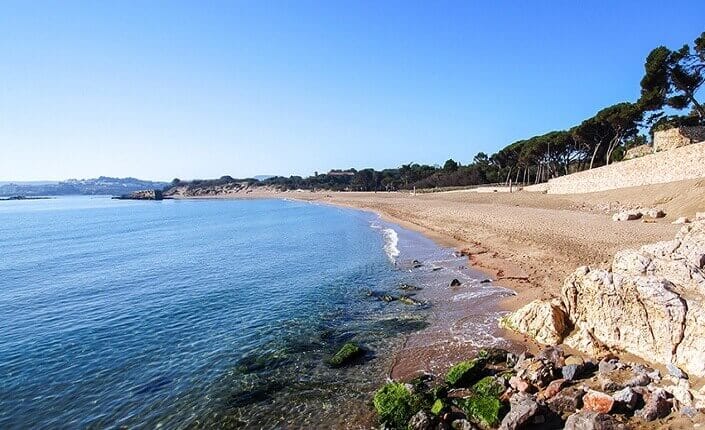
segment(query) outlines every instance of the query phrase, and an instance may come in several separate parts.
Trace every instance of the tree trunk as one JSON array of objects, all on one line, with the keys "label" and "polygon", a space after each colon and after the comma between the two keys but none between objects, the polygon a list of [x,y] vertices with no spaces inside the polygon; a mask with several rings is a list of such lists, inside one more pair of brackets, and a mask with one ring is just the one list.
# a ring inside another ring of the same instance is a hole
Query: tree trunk
[{"label": "tree trunk", "polygon": [[593,167],[594,161],[598,151],[600,147],[602,142],[601,141],[596,145],[591,158],[590,161],[589,169],[592,169]]}]

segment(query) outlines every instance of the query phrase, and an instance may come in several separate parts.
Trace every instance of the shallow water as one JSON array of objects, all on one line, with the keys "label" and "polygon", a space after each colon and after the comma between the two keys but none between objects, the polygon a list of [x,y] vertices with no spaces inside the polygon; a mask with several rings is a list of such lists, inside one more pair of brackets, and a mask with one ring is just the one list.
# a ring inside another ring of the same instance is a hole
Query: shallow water
[{"label": "shallow water", "polygon": [[[421,300],[432,300],[425,284],[444,282],[448,276],[476,276],[454,267],[462,260],[420,235],[389,224],[366,212],[277,200],[229,201],[115,201],[105,198],[70,197],[47,200],[0,202],[0,428],[104,428],[108,427],[153,428],[362,426],[371,393],[386,377],[395,351],[407,340],[407,335],[427,329],[434,307],[386,303],[375,297],[379,293],[401,294],[400,283],[418,284],[423,290],[411,293]],[[370,352],[356,366],[331,370],[324,362],[347,339],[362,343]],[[442,272],[433,267],[446,264]],[[414,269],[413,259],[422,264]]]}]

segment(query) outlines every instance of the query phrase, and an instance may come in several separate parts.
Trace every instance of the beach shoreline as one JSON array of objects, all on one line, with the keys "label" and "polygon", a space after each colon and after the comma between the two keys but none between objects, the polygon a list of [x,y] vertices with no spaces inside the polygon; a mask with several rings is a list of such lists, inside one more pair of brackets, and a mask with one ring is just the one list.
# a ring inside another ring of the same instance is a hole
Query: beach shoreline
[{"label": "beach shoreline", "polygon": [[[497,285],[514,290],[518,294],[502,301],[503,310],[512,311],[535,299],[549,299],[557,296],[565,278],[579,266],[606,267],[616,251],[662,240],[669,240],[679,228],[670,221],[693,210],[705,193],[705,185],[700,181],[682,181],[672,183],[577,195],[550,195],[529,192],[497,193],[454,192],[413,194],[405,192],[261,192],[237,193],[221,195],[176,197],[202,199],[284,199],[313,202],[374,212],[387,221],[420,233],[442,246],[453,248],[467,256],[469,265],[492,279]],[[660,207],[666,209],[667,217],[652,223],[632,222],[615,224],[610,217],[613,212],[626,207]],[[516,334],[507,332],[508,337],[517,338]]]}]

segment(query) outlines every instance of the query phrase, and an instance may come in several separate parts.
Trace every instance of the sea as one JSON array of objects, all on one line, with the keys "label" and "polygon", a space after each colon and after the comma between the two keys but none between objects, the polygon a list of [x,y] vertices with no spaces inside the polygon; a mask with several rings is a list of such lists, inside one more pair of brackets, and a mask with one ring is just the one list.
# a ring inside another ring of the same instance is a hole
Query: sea
[{"label": "sea", "polygon": [[[196,200],[124,201],[99,195],[32,200],[0,201],[0,428],[102,429],[277,428],[368,428],[376,426],[369,402],[375,390],[391,376],[397,353],[409,345],[409,340],[439,336],[437,321],[443,321],[444,304],[433,300],[449,288],[449,280],[459,279],[463,286],[446,301],[458,309],[458,300],[465,300],[474,317],[448,330],[456,349],[503,344],[493,328],[499,312],[492,305],[512,292],[494,286],[465,264],[467,259],[419,234],[383,220],[373,213],[306,202],[282,200]],[[366,353],[349,366],[334,369],[327,361],[348,340],[363,346]],[[414,301],[394,300],[405,294]]]}]

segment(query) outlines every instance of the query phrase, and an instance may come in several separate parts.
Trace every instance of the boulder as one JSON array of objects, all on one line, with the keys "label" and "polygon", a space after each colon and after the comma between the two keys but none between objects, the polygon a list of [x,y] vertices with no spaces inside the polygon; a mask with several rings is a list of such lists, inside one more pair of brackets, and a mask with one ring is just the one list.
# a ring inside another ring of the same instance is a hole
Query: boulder
[{"label": "boulder", "polygon": [[578,331],[587,333],[590,338],[610,348],[628,351],[649,360],[666,365],[672,363],[697,376],[705,376],[705,361],[696,359],[705,348],[705,273],[705,220],[682,227],[674,239],[643,246],[638,250],[625,250],[616,254],[612,266],[612,272],[581,268],[567,279],[562,291],[563,304]]},{"label": "boulder", "polygon": [[623,211],[616,213],[612,216],[612,220],[616,222],[623,221],[627,221],[641,219],[642,215],[641,211]]},{"label": "boulder", "polygon": [[584,411],[589,411],[601,413],[608,413],[612,410],[615,400],[608,394],[593,390],[589,390],[582,398]]},{"label": "boulder", "polygon": [[585,411],[581,411],[581,412],[571,415],[566,421],[564,428],[566,430],[610,430],[620,428],[611,416],[604,413]]},{"label": "boulder", "polygon": [[569,322],[566,313],[559,303],[539,300],[534,300],[516,311],[508,315],[500,320],[500,325],[504,328],[510,329],[534,338],[537,342],[548,345],[560,344],[569,328]]},{"label": "boulder", "polygon": [[465,386],[469,386],[478,378],[482,371],[485,363],[479,359],[474,359],[460,362],[451,367],[447,373],[445,379],[449,386],[454,387]]},{"label": "boulder", "polygon": [[568,387],[559,392],[547,401],[547,405],[552,411],[558,415],[563,415],[563,416],[575,413],[579,409],[583,407],[582,399],[585,393],[583,389],[578,387]]},{"label": "boulder", "polygon": [[605,372],[600,372],[598,379],[601,385],[602,390],[607,391],[617,391],[626,387],[647,386],[651,381],[651,379],[645,372],[636,370],[631,368],[623,368],[619,369],[616,369]]},{"label": "boulder", "polygon": [[556,379],[548,384],[545,390],[540,393],[540,397],[543,399],[548,399],[552,398],[560,392],[566,385],[567,381],[564,379]]},{"label": "boulder", "polygon": [[517,376],[512,376],[509,380],[509,385],[515,390],[519,392],[529,392],[532,390],[532,386],[528,382]]},{"label": "boulder", "polygon": [[645,404],[643,408],[636,412],[636,416],[640,417],[646,421],[652,421],[659,418],[662,418],[670,414],[672,407],[672,403],[668,398],[664,390],[659,389],[655,391],[645,400]]},{"label": "boulder", "polygon": [[433,417],[428,414],[425,411],[421,410],[417,413],[409,420],[408,427],[409,430],[431,430],[435,428],[434,421]]},{"label": "boulder", "polygon": [[672,363],[668,363],[667,365],[667,369],[670,375],[678,379],[688,379],[688,377],[686,373],[682,371],[679,367]]},{"label": "boulder", "polygon": [[652,208],[647,211],[646,210],[646,215],[651,218],[662,218],[666,216],[666,214],[663,210],[656,208]]},{"label": "boulder", "polygon": [[627,387],[614,393],[613,398],[616,405],[621,409],[630,411],[634,409],[638,402],[639,396],[631,387]]},{"label": "boulder", "polygon": [[457,279],[453,279],[450,283],[450,287],[456,287],[461,285],[461,282]]},{"label": "boulder", "polygon": [[463,399],[457,399],[456,404],[465,414],[471,421],[483,428],[495,428],[500,422],[504,409],[502,403],[498,397],[482,395],[477,394]]},{"label": "boulder", "polygon": [[581,366],[576,364],[569,364],[571,365],[566,365],[561,368],[562,375],[564,380],[571,381],[575,380],[580,374]]},{"label": "boulder", "polygon": [[674,224],[687,224],[691,222],[689,218],[685,217],[680,217],[671,223]]},{"label": "boulder", "polygon": [[375,392],[373,399],[373,404],[378,415],[380,422],[387,424],[392,427],[397,428],[405,428],[418,409],[419,403],[418,399],[409,389],[405,384],[391,381]]},{"label": "boulder", "polygon": [[664,390],[672,395],[677,401],[680,407],[693,407],[695,406],[693,393],[691,393],[689,380],[684,379],[678,379],[675,384],[665,387]]},{"label": "boulder", "polygon": [[517,377],[528,382],[535,387],[540,388],[544,388],[545,387],[558,376],[558,371],[550,361],[543,360],[537,357],[533,357],[520,361],[514,368]]},{"label": "boulder", "polygon": [[534,396],[524,393],[516,393],[510,400],[510,410],[501,422],[500,430],[513,430],[521,428],[535,421],[540,412],[540,408]]}]

